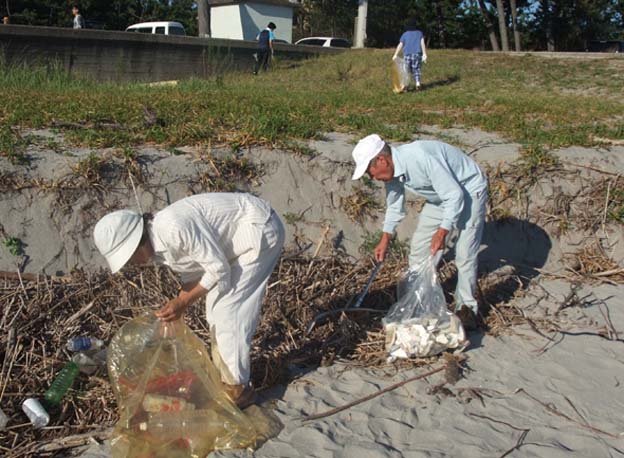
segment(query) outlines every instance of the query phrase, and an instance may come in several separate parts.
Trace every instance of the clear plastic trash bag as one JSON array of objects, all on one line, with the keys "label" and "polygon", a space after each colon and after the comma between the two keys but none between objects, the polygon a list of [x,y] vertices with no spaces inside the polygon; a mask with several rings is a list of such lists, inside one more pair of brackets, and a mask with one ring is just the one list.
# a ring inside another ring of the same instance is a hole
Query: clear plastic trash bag
[{"label": "clear plastic trash bag", "polygon": [[241,412],[223,390],[219,372],[214,366],[202,341],[181,320],[164,324],[151,313],[127,322],[113,338],[108,349],[108,367],[110,380],[118,403],[120,418],[113,431],[111,449],[113,458],[151,458],[204,457],[212,450],[252,448],[278,432],[282,425],[257,407]]},{"label": "clear plastic trash bag", "polygon": [[396,56],[398,57],[393,58],[392,66],[391,70],[393,91],[395,93],[399,93],[403,92],[408,88],[410,81],[410,76],[407,68],[405,64],[404,58]]},{"label": "clear plastic trash bag", "polygon": [[449,348],[455,348],[465,345],[465,333],[460,321],[455,314],[448,311],[446,302],[435,268],[441,255],[440,251],[434,258],[428,257],[419,264],[412,266],[403,277],[398,286],[398,300],[390,309],[383,321],[384,328],[386,335],[386,347],[391,359],[433,356]]}]

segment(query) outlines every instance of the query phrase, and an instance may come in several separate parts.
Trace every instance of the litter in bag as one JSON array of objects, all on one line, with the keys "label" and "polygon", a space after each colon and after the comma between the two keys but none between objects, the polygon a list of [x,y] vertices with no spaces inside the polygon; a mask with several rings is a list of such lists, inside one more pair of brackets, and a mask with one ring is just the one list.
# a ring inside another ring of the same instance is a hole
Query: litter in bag
[{"label": "litter in bag", "polygon": [[403,58],[398,56],[393,59],[391,72],[392,78],[393,93],[399,93],[403,92],[408,88],[410,81],[410,76],[406,66]]},{"label": "litter in bag", "polygon": [[437,260],[429,257],[419,264],[412,266],[398,285],[398,300],[390,309],[383,321],[386,338],[386,349],[389,354],[389,359],[433,356],[449,348],[455,348],[465,345],[465,333],[460,321],[455,314],[448,311],[445,298],[437,276],[435,266],[440,255]]},{"label": "litter in bag", "polygon": [[278,421],[254,406],[242,413],[224,392],[219,372],[213,364],[203,343],[182,321],[163,323],[151,313],[127,322],[113,338],[108,349],[108,367],[110,380],[118,403],[120,418],[113,431],[111,446],[113,458],[203,458],[213,450],[252,448],[277,433],[281,427]]}]

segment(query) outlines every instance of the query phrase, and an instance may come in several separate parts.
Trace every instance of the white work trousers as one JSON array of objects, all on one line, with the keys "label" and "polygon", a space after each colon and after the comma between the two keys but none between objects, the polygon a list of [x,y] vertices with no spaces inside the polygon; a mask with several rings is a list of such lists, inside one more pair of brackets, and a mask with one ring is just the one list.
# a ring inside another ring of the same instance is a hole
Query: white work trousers
[{"label": "white work trousers", "polygon": [[[475,292],[477,284],[478,256],[484,226],[487,200],[487,189],[473,195],[464,194],[464,205],[456,226],[458,233],[455,249],[455,260],[458,272],[458,279],[455,294],[456,310],[460,309],[463,304],[469,307],[477,314],[478,306],[475,296]],[[431,238],[439,228],[443,218],[443,211],[440,206],[427,203],[421,211],[417,228],[412,238],[409,259],[410,266],[418,263],[431,254]]]},{"label": "white work trousers", "polygon": [[215,287],[206,295],[206,317],[211,329],[212,339],[212,356],[215,364],[221,373],[222,381],[231,385],[248,384],[250,377],[250,352],[252,339],[259,321],[262,303],[266,290],[268,280],[280,256],[285,239],[284,226],[274,211],[270,218],[260,231],[262,238],[260,252],[256,258],[242,263],[236,259],[231,265],[230,290],[220,294]]}]

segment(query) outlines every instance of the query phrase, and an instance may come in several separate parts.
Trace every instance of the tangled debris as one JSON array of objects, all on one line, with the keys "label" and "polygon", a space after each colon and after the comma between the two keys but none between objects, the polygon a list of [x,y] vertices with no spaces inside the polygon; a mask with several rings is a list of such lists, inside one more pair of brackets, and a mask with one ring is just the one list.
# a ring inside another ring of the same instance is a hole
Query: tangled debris
[{"label": "tangled debris", "polygon": [[[76,335],[89,335],[108,341],[125,322],[162,304],[178,293],[178,279],[168,269],[155,267],[113,275],[103,272],[91,274],[80,271],[61,277],[18,274],[0,276],[0,302],[3,312],[0,322],[0,345],[3,361],[0,376],[0,404],[11,419],[8,431],[0,432],[0,449],[10,457],[33,456],[60,456],[57,451],[44,452],[51,442],[67,436],[99,431],[117,420],[116,404],[106,376],[102,371],[90,376],[82,374],[66,398],[61,411],[53,412],[51,426],[35,431],[22,415],[20,405],[25,398],[42,395],[57,372],[69,358],[65,348],[66,338]],[[381,319],[388,308],[395,300],[395,286],[406,261],[401,259],[390,260],[379,273],[361,309],[330,314],[307,333],[308,324],[320,313],[349,307],[355,300],[373,265],[371,258],[354,263],[349,257],[337,256],[315,258],[284,255],[271,278],[261,320],[253,343],[252,362],[254,385],[261,390],[291,379],[304,367],[311,368],[329,364],[339,359],[358,366],[378,366],[387,365]],[[190,309],[186,319],[194,332],[208,344],[210,333],[200,305]],[[401,368],[431,364],[431,359],[401,361]]]}]

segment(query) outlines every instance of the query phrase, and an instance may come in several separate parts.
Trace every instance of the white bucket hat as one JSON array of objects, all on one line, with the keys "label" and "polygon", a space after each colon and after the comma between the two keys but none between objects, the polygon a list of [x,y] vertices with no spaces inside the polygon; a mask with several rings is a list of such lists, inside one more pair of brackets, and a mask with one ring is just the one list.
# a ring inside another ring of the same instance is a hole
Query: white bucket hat
[{"label": "white bucket hat", "polygon": [[125,209],[113,212],[106,215],[99,220],[94,229],[94,236],[95,244],[100,253],[104,256],[113,274],[117,272],[129,261],[139,245],[143,232],[143,219],[141,215],[136,212]]},{"label": "white bucket hat", "polygon": [[358,142],[353,151],[352,154],[356,167],[351,180],[356,180],[362,177],[366,172],[370,161],[380,153],[385,144],[385,142],[376,134],[371,134]]}]

